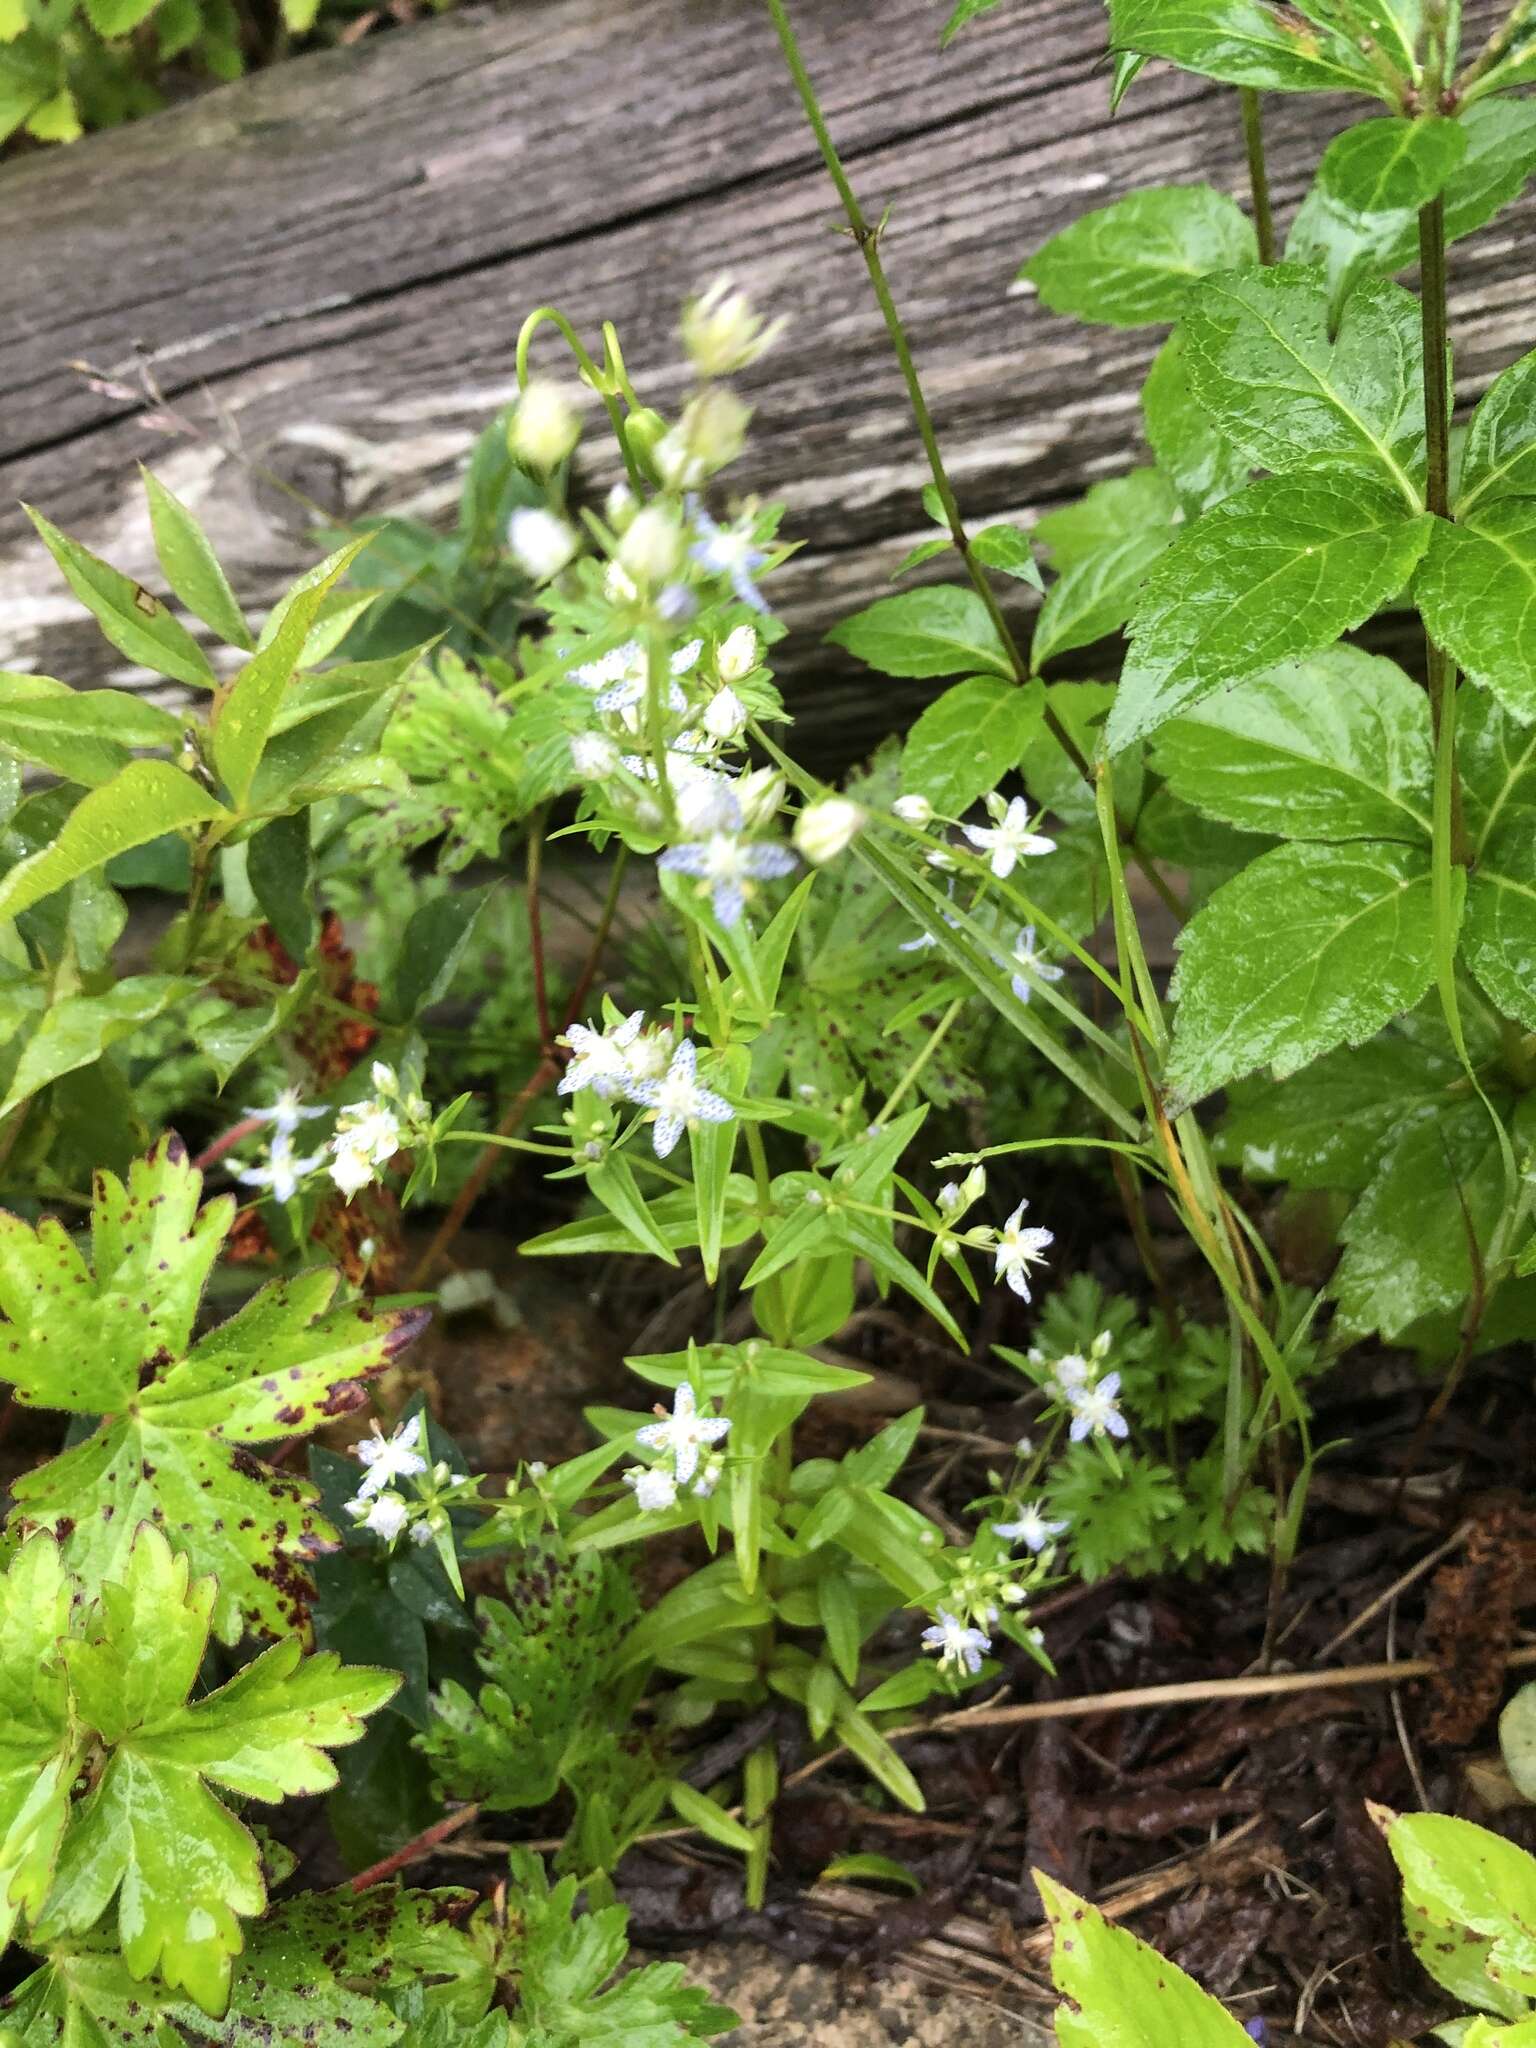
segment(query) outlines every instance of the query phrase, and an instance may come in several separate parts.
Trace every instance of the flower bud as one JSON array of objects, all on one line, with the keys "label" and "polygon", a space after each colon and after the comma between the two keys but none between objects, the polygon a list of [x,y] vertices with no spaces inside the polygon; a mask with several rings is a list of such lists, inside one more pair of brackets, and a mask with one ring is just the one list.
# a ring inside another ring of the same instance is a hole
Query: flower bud
[{"label": "flower bud", "polygon": [[756,632],[750,625],[743,624],[735,628],[720,645],[716,659],[716,671],[722,683],[729,684],[741,681],[757,667],[759,662],[759,644]]},{"label": "flower bud", "polygon": [[555,576],[571,561],[577,550],[577,537],[573,529],[555,514],[543,508],[522,507],[514,511],[509,522],[508,539],[511,551],[520,566],[535,583],[546,582]]},{"label": "flower bud", "polygon": [[701,377],[726,376],[756,360],[777,338],[786,324],[782,318],[766,325],[754,312],[748,298],[727,276],[716,279],[705,292],[685,303],[681,321],[682,342]]},{"label": "flower bud", "polygon": [[723,741],[736,737],[744,728],[748,719],[747,709],[735,692],[727,686],[720,689],[710,701],[703,714],[703,726],[712,738]]},{"label": "flower bud", "polygon": [[896,799],[892,806],[893,813],[904,822],[919,827],[924,827],[931,822],[934,814],[932,803],[922,794],[907,794]]},{"label": "flower bud", "polygon": [[794,829],[793,838],[795,846],[811,865],[822,865],[834,859],[847,848],[867,821],[867,814],[860,806],[845,798],[833,796],[818,800],[801,812]]},{"label": "flower bud", "polygon": [[750,831],[763,829],[776,817],[784,798],[786,786],[782,775],[772,768],[758,768],[739,780],[734,786],[744,828]]},{"label": "flower bud", "polygon": [[694,489],[737,458],[743,447],[751,410],[727,386],[710,386],[689,401],[679,421],[654,447],[653,462],[661,480],[672,489]]},{"label": "flower bud", "polygon": [[668,431],[666,421],[653,408],[638,408],[628,413],[624,422],[624,438],[636,460],[648,474],[655,476],[654,450]]},{"label": "flower bud", "polygon": [[579,414],[566,388],[544,379],[534,379],[526,386],[519,399],[509,427],[509,445],[514,457],[528,468],[543,473],[553,470],[572,453],[580,433]]},{"label": "flower bud", "polygon": [[663,585],[675,574],[683,558],[683,535],[678,520],[660,505],[647,505],[637,512],[620,543],[617,559],[620,567],[639,586]]},{"label": "flower bud", "polygon": [[638,500],[627,483],[617,482],[610,487],[605,499],[605,516],[610,526],[617,532],[622,532],[633,516],[638,507]]}]

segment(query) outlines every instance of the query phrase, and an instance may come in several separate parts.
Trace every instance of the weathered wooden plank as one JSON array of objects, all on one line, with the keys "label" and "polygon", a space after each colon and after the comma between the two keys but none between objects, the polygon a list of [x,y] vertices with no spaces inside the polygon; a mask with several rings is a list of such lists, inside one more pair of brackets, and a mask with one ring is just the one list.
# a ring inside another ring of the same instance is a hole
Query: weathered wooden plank
[{"label": "weathered wooden plank", "polygon": [[[555,297],[587,328],[615,317],[640,385],[665,406],[683,381],[675,313],[686,292],[727,267],[793,321],[789,336],[745,381],[757,406],[755,437],[736,486],[785,499],[807,548],[779,580],[796,691],[825,728],[848,715],[863,738],[872,711],[816,642],[828,622],[876,594],[920,524],[921,456],[857,255],[829,232],[834,210],[758,0],[523,0],[504,13],[468,11],[354,49],[305,58],[134,127],[0,169],[7,281],[0,334],[0,663],[97,680],[112,666],[11,507],[24,496],[136,573],[153,569],[133,468],[146,458],[206,515],[242,593],[259,608],[306,554],[303,513],[247,465],[261,465],[338,513],[444,506],[475,426],[510,392],[512,340],[527,308]],[[1023,255],[1085,208],[1135,186],[1202,176],[1240,196],[1244,165],[1233,94],[1157,66],[1109,123],[1100,0],[1013,0],[938,57],[935,0],[799,0],[806,49],[861,192],[894,209],[885,251],[965,505],[975,515],[1031,514],[1124,466],[1136,439],[1135,383],[1157,336],[1086,330],[1052,316],[1010,282]],[[1454,253],[1452,297],[1463,389],[1473,389],[1530,342],[1532,282],[1523,250],[1536,210],[1524,201],[1500,228]],[[1342,100],[1278,96],[1267,103],[1275,188],[1283,212],[1298,199],[1320,144],[1357,110]],[[73,358],[130,379],[141,356],[178,412],[214,438],[162,437],[147,424],[148,409],[91,388]],[[873,716],[896,719],[921,691],[882,691]],[[238,439],[246,466],[218,446]]]}]

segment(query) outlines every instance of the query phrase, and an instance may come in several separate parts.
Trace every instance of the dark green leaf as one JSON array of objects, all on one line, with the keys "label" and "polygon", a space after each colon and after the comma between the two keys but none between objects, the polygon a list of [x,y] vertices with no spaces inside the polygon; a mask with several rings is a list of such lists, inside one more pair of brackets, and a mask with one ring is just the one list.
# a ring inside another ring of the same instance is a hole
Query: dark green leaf
[{"label": "dark green leaf", "polygon": [[1394,284],[1371,280],[1347,299],[1336,340],[1330,334],[1328,293],[1320,271],[1287,264],[1211,279],[1193,294],[1183,328],[1191,387],[1225,436],[1255,464],[1277,474],[1309,469],[1344,470],[1391,486],[1410,509],[1421,507],[1424,454],[1421,317],[1417,300]]},{"label": "dark green leaf", "polygon": [[1330,143],[1319,165],[1318,182],[1339,205],[1361,214],[1416,212],[1442,191],[1466,154],[1466,134],[1457,120],[1431,115],[1412,120],[1399,117],[1382,117],[1347,128]]},{"label": "dark green leaf", "polygon": [[1171,531],[1179,515],[1179,505],[1171,481],[1156,469],[1142,468],[1092,486],[1081,500],[1040,517],[1033,534],[1049,548],[1057,574],[1062,574],[1105,544],[1138,536],[1154,529]]},{"label": "dark green leaf", "polygon": [[1084,216],[1049,240],[1023,267],[1019,275],[1034,284],[1043,302],[1053,311],[1124,328],[1178,319],[1191,284],[1206,276],[1256,261],[1254,227],[1231,199],[1207,185],[1156,187],[1134,193],[1108,207]]},{"label": "dark green leaf", "polygon": [[1414,584],[1414,594],[1431,635],[1476,684],[1491,691],[1515,718],[1526,722],[1536,717],[1536,497],[1487,499],[1467,523],[1453,525],[1437,518]]},{"label": "dark green leaf", "polygon": [[1263,4],[1263,0],[1110,0],[1112,48],[1168,59],[1181,67],[1227,83],[1276,90],[1353,90],[1383,97],[1386,88],[1349,38]]},{"label": "dark green leaf", "polygon": [[908,736],[902,755],[902,787],[928,797],[940,814],[956,817],[1015,768],[1043,716],[1043,691],[1037,683],[1026,687],[999,678],[976,676],[951,686],[921,714]]},{"label": "dark green leaf", "polygon": [[1400,497],[1384,486],[1318,475],[1263,478],[1219,503],[1192,526],[1154,565],[1131,623],[1131,649],[1108,726],[1107,751],[1115,754],[1213,691],[1289,659],[1320,651],[1362,622],[1403,587],[1428,542],[1431,519],[1409,514]]},{"label": "dark green leaf", "polygon": [[1012,668],[985,604],[975,591],[958,585],[934,585],[881,599],[832,630],[826,637],[882,673],[902,677],[934,677],[985,669],[1007,678]]},{"label": "dark green leaf", "polygon": [[1162,472],[1170,479],[1188,516],[1194,517],[1238,488],[1249,478],[1251,464],[1220,431],[1206,406],[1198,400],[1192,387],[1182,330],[1177,330],[1160,349],[1142,389],[1142,404],[1147,437]]},{"label": "dark green leaf", "polygon": [[496,885],[492,884],[476,889],[454,891],[419,904],[406,925],[388,982],[380,1014],[389,1022],[411,1022],[446,996],[474,933],[475,927]]},{"label": "dark green leaf", "polygon": [[1455,516],[1459,521],[1468,518],[1481,500],[1536,494],[1536,354],[1535,350],[1519,359],[1496,378],[1472,414],[1463,450]]},{"label": "dark green leaf", "polygon": [[1427,695],[1392,662],[1343,644],[1206,697],[1197,709],[1161,727],[1154,744],[1154,765],[1178,794],[1212,816],[1244,829],[1294,839],[1398,838],[1429,840],[1432,749]]},{"label": "dark green leaf", "polygon": [[309,810],[300,810],[271,821],[247,843],[247,877],[259,907],[291,959],[300,966],[306,961],[319,929],[313,899],[313,864]]},{"label": "dark green leaf", "polygon": [[1433,980],[1433,928],[1428,851],[1394,845],[1355,843],[1341,846],[1287,845],[1262,856],[1215,894],[1182,933],[1174,992],[1179,1000],[1167,1084],[1180,1104],[1189,1104],[1263,1065],[1282,1078],[1341,1044],[1359,1044],[1421,999]]}]

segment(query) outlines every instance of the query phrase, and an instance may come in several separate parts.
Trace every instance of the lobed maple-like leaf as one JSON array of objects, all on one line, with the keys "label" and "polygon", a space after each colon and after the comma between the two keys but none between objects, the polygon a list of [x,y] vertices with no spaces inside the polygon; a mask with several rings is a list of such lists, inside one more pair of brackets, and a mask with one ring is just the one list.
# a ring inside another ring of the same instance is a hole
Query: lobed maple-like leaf
[{"label": "lobed maple-like leaf", "polygon": [[103,1172],[95,1180],[89,1260],[60,1224],[47,1218],[35,1228],[0,1211],[0,1371],[22,1403],[102,1416],[97,1432],[17,1483],[15,1496],[26,1524],[55,1530],[66,1541],[66,1564],[93,1583],[118,1577],[139,1523],[162,1525],[201,1573],[217,1580],[212,1627],[228,1643],[249,1629],[273,1635],[306,1630],[314,1588],[307,1560],[336,1540],[310,1483],[275,1470],[243,1447],[307,1432],[362,1403],[364,1382],[382,1371],[425,1322],[424,1310],[377,1312],[366,1304],[331,1308],[338,1275],[324,1268],[272,1282],[226,1322],[191,1341],[203,1287],[233,1220],[234,1204],[223,1196],[199,1208],[202,1179],[179,1140],[169,1136],[130,1169],[126,1184]]},{"label": "lobed maple-like leaf", "polygon": [[0,1702],[8,1716],[1,1739],[0,1890],[5,1938],[25,1913],[29,1939],[45,1946],[91,1933],[116,1899],[117,1934],[126,1971],[136,1980],[155,1974],[211,2012],[221,2011],[228,1994],[231,1959],[242,1947],[241,1919],[264,1911],[267,1896],[258,1841],[211,1789],[214,1785],[266,1802],[332,1787],[337,1775],[326,1751],[352,1743],[399,1686],[398,1673],[341,1665],[330,1653],[304,1659],[297,1638],[278,1642],[206,1698],[190,1700],[208,1643],[216,1589],[146,1523],[128,1550],[123,1573],[89,1603],[63,1568],[58,1541],[42,1533],[24,1543],[0,1584]]}]

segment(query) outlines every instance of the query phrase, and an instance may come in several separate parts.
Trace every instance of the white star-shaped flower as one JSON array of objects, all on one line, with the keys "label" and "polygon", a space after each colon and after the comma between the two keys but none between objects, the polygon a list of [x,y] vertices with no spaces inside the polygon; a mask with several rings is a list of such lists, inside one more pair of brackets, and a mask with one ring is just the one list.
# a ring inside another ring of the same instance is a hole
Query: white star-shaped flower
[{"label": "white star-shaped flower", "polygon": [[299,1122],[323,1116],[326,1112],[323,1106],[304,1106],[299,1089],[291,1086],[280,1089],[271,1107],[246,1107],[243,1112],[244,1116],[258,1123],[271,1124],[276,1135],[291,1137],[296,1134]]},{"label": "white star-shaped flower", "polygon": [[1065,971],[1062,966],[1044,961],[1035,949],[1035,927],[1031,924],[1022,928],[1016,945],[1010,957],[1010,963],[1015,970],[1011,979],[1012,993],[1025,1004],[1030,1000],[1033,985],[1042,982],[1055,983],[1062,979]]},{"label": "white star-shaped flower", "polygon": [[924,1649],[938,1651],[940,1668],[963,1668],[974,1675],[980,1671],[983,1657],[991,1648],[991,1638],[978,1628],[966,1626],[946,1610],[939,1608],[935,1623],[924,1630],[921,1638]]},{"label": "white star-shaped flower", "polygon": [[286,1203],[296,1195],[303,1180],[323,1163],[327,1155],[324,1147],[307,1156],[297,1157],[293,1154],[291,1134],[279,1126],[276,1130],[265,1163],[235,1168],[232,1175],[240,1184],[268,1191],[276,1202]]},{"label": "white star-shaped flower", "polygon": [[558,1094],[569,1094],[589,1088],[604,1101],[626,1091],[634,1076],[630,1061],[631,1051],[641,1035],[645,1012],[637,1009],[606,1034],[588,1025],[573,1023],[559,1041],[571,1048],[573,1056],[557,1086]]},{"label": "white star-shaped flower", "polygon": [[1049,1521],[1044,1517],[1043,1503],[1037,1501],[1020,1507],[1013,1520],[992,1524],[993,1533],[1011,1543],[1023,1542],[1032,1553],[1038,1555],[1069,1526],[1066,1520]]},{"label": "white star-shaped flower", "polygon": [[1092,1385],[1070,1390],[1069,1397],[1072,1413],[1069,1435],[1072,1441],[1082,1441],[1091,1435],[1096,1437],[1106,1435],[1122,1440],[1129,1435],[1129,1426],[1118,1406],[1117,1400],[1122,1376],[1114,1371]]},{"label": "white star-shaped flower", "polygon": [[963,826],[965,835],[972,845],[989,854],[991,871],[999,879],[1007,879],[1020,857],[1046,855],[1055,849],[1056,841],[1031,831],[1029,809],[1024,797],[1014,797],[991,826]]},{"label": "white star-shaped flower", "polygon": [[391,1543],[400,1533],[409,1518],[408,1504],[393,1493],[381,1493],[371,1497],[360,1491],[358,1496],[344,1503],[346,1510],[363,1528]]},{"label": "white star-shaped flower", "polygon": [[378,1494],[397,1479],[419,1475],[428,1469],[427,1460],[415,1449],[423,1434],[420,1414],[404,1421],[391,1437],[384,1437],[375,1421],[372,1437],[359,1443],[356,1448],[358,1458],[367,1469],[358,1489],[358,1499],[364,1500]]},{"label": "white star-shaped flower", "polygon": [[1045,1228],[1023,1226],[1022,1219],[1028,1201],[1021,1201],[1002,1228],[996,1244],[994,1278],[1005,1278],[1010,1289],[1027,1301],[1031,1298],[1027,1275],[1031,1266],[1045,1263],[1044,1252],[1054,1241],[1053,1233]]},{"label": "white star-shaped flower", "polygon": [[629,1089],[630,1099],[656,1111],[653,1141],[656,1156],[665,1158],[674,1148],[686,1128],[696,1122],[727,1122],[736,1114],[724,1098],[700,1084],[696,1076],[696,1049],[692,1040],[686,1038],[677,1045],[665,1074],[661,1078],[635,1081]]},{"label": "white star-shaped flower", "polygon": [[677,1484],[686,1485],[698,1470],[701,1447],[722,1441],[731,1427],[729,1418],[698,1412],[692,1386],[685,1381],[676,1389],[672,1414],[637,1430],[637,1441],[645,1447],[671,1456]]}]

